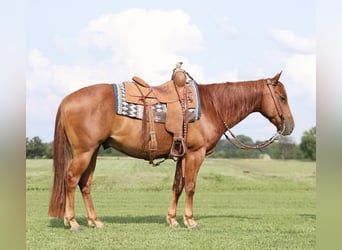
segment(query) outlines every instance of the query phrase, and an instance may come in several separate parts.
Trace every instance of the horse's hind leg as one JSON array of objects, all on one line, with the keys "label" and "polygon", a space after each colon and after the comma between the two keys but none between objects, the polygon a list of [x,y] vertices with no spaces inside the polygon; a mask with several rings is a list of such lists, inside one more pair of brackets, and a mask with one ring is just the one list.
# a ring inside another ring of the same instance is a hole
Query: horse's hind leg
[{"label": "horse's hind leg", "polygon": [[97,155],[98,150],[96,150],[92,156],[90,163],[88,167],[84,173],[83,173],[79,182],[79,187],[81,191],[85,206],[87,211],[88,219],[88,226],[90,227],[103,228],[104,224],[99,220],[96,214],[93,201],[91,195],[91,188],[93,175],[95,170]]},{"label": "horse's hind leg", "polygon": [[80,230],[81,228],[77,222],[75,217],[74,204],[75,190],[79,182],[82,175],[88,167],[92,157],[94,151],[81,152],[83,153],[74,152],[73,158],[69,167],[67,171],[66,184],[66,203],[64,221],[64,225],[70,225],[72,230]]},{"label": "horse's hind leg", "polygon": [[173,196],[170,203],[166,220],[170,227],[178,227],[180,226],[177,220],[176,219],[176,213],[178,201],[184,187],[184,180],[182,172],[182,165],[181,160],[178,160],[176,165],[176,169],[174,178],[173,189]]}]

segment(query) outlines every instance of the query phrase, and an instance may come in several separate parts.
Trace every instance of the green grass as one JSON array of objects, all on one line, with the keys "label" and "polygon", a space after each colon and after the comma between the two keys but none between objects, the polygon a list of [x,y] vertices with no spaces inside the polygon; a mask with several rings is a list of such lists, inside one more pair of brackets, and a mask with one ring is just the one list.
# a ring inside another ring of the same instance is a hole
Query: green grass
[{"label": "green grass", "polygon": [[[172,161],[167,161],[159,167],[153,168],[144,160],[128,159],[99,159],[95,173],[92,192],[97,214],[106,225],[105,229],[91,229],[87,227],[86,213],[80,193],[76,192],[76,216],[83,229],[79,232],[72,232],[64,227],[62,219],[49,218],[47,214],[52,178],[52,160],[27,160],[26,173],[26,237],[27,249],[315,249],[316,237],[316,164],[312,162],[264,160],[206,159],[200,171],[194,202],[194,212],[196,220],[201,226],[200,230],[190,231],[185,228],[171,229],[166,224],[165,219],[171,195],[171,190],[175,167]],[[181,196],[178,209],[178,219],[181,223],[184,206],[184,195]]]}]

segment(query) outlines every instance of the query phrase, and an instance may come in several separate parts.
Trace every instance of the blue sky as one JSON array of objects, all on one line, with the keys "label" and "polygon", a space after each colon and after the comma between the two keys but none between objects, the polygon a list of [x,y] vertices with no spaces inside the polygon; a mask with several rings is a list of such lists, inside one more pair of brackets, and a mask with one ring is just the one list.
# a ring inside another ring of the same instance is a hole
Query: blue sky
[{"label": "blue sky", "polygon": [[[303,132],[316,125],[316,69],[315,38],[315,1],[304,0],[298,1],[201,1],[121,1],[36,1],[27,4],[27,43],[26,137],[38,136],[47,142],[53,140],[54,121],[57,108],[64,96],[84,86],[101,82],[119,82],[130,79],[134,75],[138,75],[150,82],[159,83],[166,81],[177,61],[183,61],[183,67],[201,83],[259,79],[273,76],[283,69],[281,81],[286,85],[289,101],[296,124],[295,130],[292,135],[293,140],[299,143]],[[232,129],[237,134],[242,134],[252,137],[254,141],[267,139],[275,132],[275,128],[259,114],[253,114]]]}]

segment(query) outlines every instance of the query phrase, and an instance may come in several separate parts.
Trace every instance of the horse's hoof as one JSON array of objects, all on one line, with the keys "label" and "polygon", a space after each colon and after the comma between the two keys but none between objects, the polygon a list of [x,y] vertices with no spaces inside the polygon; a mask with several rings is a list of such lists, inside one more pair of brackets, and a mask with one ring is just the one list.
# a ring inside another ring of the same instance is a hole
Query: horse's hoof
[{"label": "horse's hoof", "polygon": [[101,223],[103,222],[96,220],[98,221],[88,221],[88,227],[91,228],[99,228],[101,229],[105,227],[104,223]]},{"label": "horse's hoof", "polygon": [[71,227],[70,230],[73,231],[80,231],[84,230],[80,227],[82,226],[74,226],[76,227]]},{"label": "horse's hoof", "polygon": [[97,229],[101,229],[105,228],[105,225],[102,223],[95,223],[97,224],[93,224],[90,226],[89,227]]},{"label": "horse's hoof", "polygon": [[81,231],[82,229],[80,225],[79,225],[75,219],[69,220],[65,217],[64,218],[64,225],[66,228],[70,227],[70,230],[73,231]]},{"label": "horse's hoof", "polygon": [[167,224],[172,228],[179,228],[181,227],[177,220],[175,218],[171,218],[167,217],[166,220]]},{"label": "horse's hoof", "polygon": [[185,219],[184,217],[184,225],[190,230],[199,230],[200,228],[200,227],[196,222],[194,219]]}]

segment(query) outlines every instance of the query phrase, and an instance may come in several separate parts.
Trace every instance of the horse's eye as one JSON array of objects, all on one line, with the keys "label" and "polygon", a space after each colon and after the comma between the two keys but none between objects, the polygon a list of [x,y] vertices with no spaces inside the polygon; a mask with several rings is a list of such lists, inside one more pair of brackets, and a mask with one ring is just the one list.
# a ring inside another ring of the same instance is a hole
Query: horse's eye
[{"label": "horse's eye", "polygon": [[280,99],[283,103],[284,102],[287,100],[286,95],[280,95]]}]

